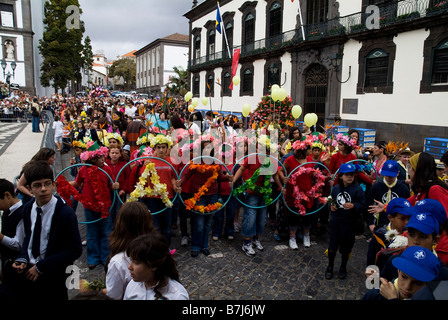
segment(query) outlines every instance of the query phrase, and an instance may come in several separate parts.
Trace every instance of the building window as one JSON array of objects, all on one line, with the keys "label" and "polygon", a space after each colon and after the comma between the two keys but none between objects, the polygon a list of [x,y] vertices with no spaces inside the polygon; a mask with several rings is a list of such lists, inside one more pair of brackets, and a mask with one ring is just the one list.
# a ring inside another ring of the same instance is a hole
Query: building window
[{"label": "building window", "polygon": [[328,0],[308,0],[307,3],[307,24],[313,24],[323,22],[327,20],[328,11],[329,7]]},{"label": "building window", "polygon": [[210,60],[214,60],[215,58],[215,30],[213,29],[209,31],[208,38],[208,59]]},{"label": "building window", "polygon": [[244,35],[243,39],[244,41],[244,45],[252,44],[255,40],[255,16],[251,13],[250,13],[246,15],[244,22]]},{"label": "building window", "polygon": [[1,26],[4,27],[14,27],[14,6],[10,4],[0,4],[0,12]]},{"label": "building window", "polygon": [[242,80],[242,94],[240,95],[253,95],[253,78],[254,78],[252,70],[249,68],[245,68],[247,69],[244,69]]},{"label": "building window", "polygon": [[433,57],[432,74],[432,85],[443,84],[448,84],[448,39],[442,42],[434,51]]},{"label": "building window", "polygon": [[225,96],[231,96],[231,91],[230,87],[231,81],[231,73],[227,71],[223,73],[222,79],[222,95]]},{"label": "building window", "polygon": [[269,66],[267,74],[267,88],[269,89],[275,84],[279,85],[280,79],[280,69],[278,65],[279,64],[273,63],[269,65]]},{"label": "building window", "polygon": [[[233,44],[233,26],[232,22],[228,22],[225,26],[225,31],[227,39],[227,44],[225,39],[223,36],[223,54],[224,58],[229,57],[229,50],[231,55],[232,54]],[[228,44],[228,48],[227,46]]]},{"label": "building window", "polygon": [[200,79],[199,75],[194,75],[193,82],[193,95],[195,96],[199,96],[200,92]]},{"label": "building window", "polygon": [[200,36],[196,36],[195,38],[194,45],[194,56],[195,64],[199,62],[200,54],[201,43],[201,39]]},{"label": "building window", "polygon": [[269,10],[269,30],[268,37],[272,37],[280,35],[282,32],[282,8],[279,2],[274,2],[271,6]]},{"label": "building window", "polygon": [[212,73],[208,74],[206,79],[207,79],[206,83],[205,94],[207,97],[210,96],[214,97],[214,74]]},{"label": "building window", "polygon": [[389,55],[384,51],[380,49],[377,49],[372,52],[366,57],[365,68],[365,88],[374,87],[384,87],[388,85],[388,75],[389,59]]}]

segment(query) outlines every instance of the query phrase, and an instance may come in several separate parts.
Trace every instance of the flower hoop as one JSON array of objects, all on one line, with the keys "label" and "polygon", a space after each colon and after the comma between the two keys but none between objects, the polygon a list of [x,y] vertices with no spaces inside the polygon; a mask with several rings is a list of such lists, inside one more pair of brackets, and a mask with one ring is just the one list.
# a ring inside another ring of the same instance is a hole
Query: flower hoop
[{"label": "flower hoop", "polygon": [[[163,202],[167,208],[171,208],[173,205],[169,198],[166,184],[160,182],[159,177],[155,168],[155,163],[151,162],[146,165],[146,166],[144,171],[140,177],[134,191],[130,193],[130,198],[128,198],[127,202],[131,202],[136,201],[141,197],[148,196],[160,196]],[[150,180],[154,187],[154,190],[150,186],[146,186],[148,176],[150,176]]]},{"label": "flower hoop", "polygon": [[[226,201],[222,204],[219,202],[205,206],[201,206],[195,205],[200,198],[208,189],[213,181],[218,178],[218,173],[215,166],[218,166],[220,170],[222,165],[225,169],[230,176],[232,174],[228,169],[223,162],[216,158],[208,156],[201,156],[193,159],[187,164],[184,166],[179,175],[179,180],[183,173],[186,168],[193,165],[193,169],[197,169],[201,172],[205,172],[207,170],[213,170],[214,173],[192,198],[185,200],[179,195],[180,199],[185,206],[191,211],[201,215],[213,214],[226,206],[229,201],[231,197],[228,197]],[[205,159],[205,158],[214,160],[221,164],[221,165],[212,165],[211,169],[209,165],[205,166],[198,164],[194,164],[195,161],[199,159]],[[233,185],[231,191],[233,193]]]},{"label": "flower hoop", "polygon": [[[324,207],[327,202],[327,198],[322,197],[322,193],[318,190],[325,185],[325,181],[326,177],[319,168],[306,168],[303,166],[310,164],[317,164],[325,168],[331,177],[331,173],[328,168],[321,163],[317,162],[307,162],[300,165],[290,172],[288,176],[289,179],[294,186],[293,197],[294,195],[294,205],[299,208],[299,212],[293,210],[287,203],[283,193],[282,194],[285,206],[293,213],[298,214],[302,216],[309,215],[313,214],[319,211]],[[313,185],[310,190],[306,191],[300,190],[297,184],[297,180],[303,173],[312,173],[317,180]],[[307,213],[302,201],[309,201],[313,199],[318,201],[322,204],[319,208],[311,212]]]},{"label": "flower hoop", "polygon": [[100,168],[96,166],[89,164],[84,163],[80,163],[69,166],[56,175],[55,180],[57,183],[57,191],[62,198],[66,201],[68,205],[71,205],[71,201],[70,196],[74,196],[74,199],[82,203],[84,207],[93,211],[101,213],[101,218],[92,221],[80,222],[77,223],[81,224],[85,224],[94,223],[99,221],[109,216],[109,211],[113,208],[115,201],[116,192],[115,192],[110,206],[107,206],[109,201],[103,201],[103,196],[105,199],[106,193],[109,197],[110,195],[108,190],[104,188],[96,188],[100,191],[95,194],[95,201],[90,201],[83,196],[78,190],[68,183],[68,182],[62,174],[64,172],[69,169],[73,167],[82,166],[86,166],[91,167],[91,171],[90,176],[94,177],[94,181],[92,181],[95,185],[96,181],[95,176],[97,177],[99,171],[103,172],[108,178],[112,185],[114,182],[107,172]]},{"label": "flower hoop", "polygon": [[[263,188],[254,185],[259,175],[259,169],[257,169],[253,176],[249,179],[241,186],[235,189],[232,193],[239,202],[243,205],[250,208],[254,209],[258,209],[266,207],[277,201],[280,197],[282,193],[280,192],[278,196],[274,199],[271,199],[270,197],[272,193],[272,185],[270,182],[271,175],[265,177]],[[251,190],[257,189],[261,193],[262,193],[265,200],[265,204],[261,206],[252,206],[245,203],[238,196],[238,194],[242,193],[248,188]],[[241,161],[250,156],[257,156],[255,155],[263,156],[267,156],[275,160],[285,169],[284,165],[277,159],[270,155],[258,153],[252,153],[238,160],[235,164],[232,170],[232,175],[234,174],[233,170],[237,167],[236,165]]]},{"label": "flower hoop", "polygon": [[[138,197],[147,195],[145,191],[150,191],[144,187],[146,184],[146,180],[149,175],[149,173],[153,170],[149,164],[145,167],[145,171],[139,179],[139,183],[137,184],[136,189],[139,188],[139,190],[135,193],[133,192],[128,200],[129,201],[137,201]],[[176,179],[178,179],[177,171],[175,169],[170,163],[163,159],[155,157],[149,156],[145,156],[143,157],[139,157],[133,160],[129,161],[126,165],[122,167],[118,173],[116,179],[117,183],[121,174],[125,168],[134,162],[140,161],[144,159],[155,159],[163,162],[169,165],[176,175]],[[151,174],[151,181],[155,187],[155,191],[163,193],[163,189],[166,189],[166,184],[157,183],[158,179],[158,175]],[[170,207],[166,205],[163,209],[157,212],[151,212],[152,216],[161,213]],[[163,201],[169,200],[173,204],[178,195],[176,192],[172,200],[168,198],[162,198]],[[123,204],[123,202],[119,196],[118,198],[118,192],[119,191],[115,190],[116,195],[119,201]],[[145,194],[142,193],[140,187],[142,187]],[[141,183],[144,181],[143,186]],[[165,188],[162,186],[165,185]]]}]

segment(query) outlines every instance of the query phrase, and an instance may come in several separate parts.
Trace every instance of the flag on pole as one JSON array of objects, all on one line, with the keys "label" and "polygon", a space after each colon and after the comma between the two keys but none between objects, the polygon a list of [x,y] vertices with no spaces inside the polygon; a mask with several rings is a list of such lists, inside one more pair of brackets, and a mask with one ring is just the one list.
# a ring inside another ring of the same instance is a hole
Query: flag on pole
[{"label": "flag on pole", "polygon": [[[234,49],[231,72],[232,79],[233,80],[233,78],[236,74],[239,62],[240,53],[240,49],[238,48],[239,49]],[[229,89],[233,90],[233,81],[232,81],[231,82],[229,88]]]},{"label": "flag on pole", "polygon": [[222,19],[221,21],[221,16],[219,8],[219,2],[217,5],[217,13],[216,17],[215,26],[216,30],[221,34],[221,25]]}]

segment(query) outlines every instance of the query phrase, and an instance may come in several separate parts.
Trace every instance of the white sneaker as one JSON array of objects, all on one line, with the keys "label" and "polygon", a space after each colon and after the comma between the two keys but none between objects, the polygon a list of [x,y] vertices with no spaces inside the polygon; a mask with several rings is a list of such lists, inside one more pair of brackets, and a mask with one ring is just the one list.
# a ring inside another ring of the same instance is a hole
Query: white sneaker
[{"label": "white sneaker", "polygon": [[310,239],[310,235],[308,234],[309,235],[304,235],[303,238],[303,242],[305,247],[308,248],[310,247],[311,243]]},{"label": "white sneaker", "polygon": [[245,252],[247,256],[253,256],[257,253],[253,250],[252,244],[250,243],[248,244],[243,244],[242,249]]},{"label": "white sneaker", "polygon": [[289,247],[293,250],[298,250],[298,245],[297,247],[296,239],[294,238],[290,238],[289,241]]},{"label": "white sneaker", "polygon": [[256,239],[252,240],[252,243],[258,250],[263,251],[264,247],[262,246],[260,241],[258,240],[260,239]]}]

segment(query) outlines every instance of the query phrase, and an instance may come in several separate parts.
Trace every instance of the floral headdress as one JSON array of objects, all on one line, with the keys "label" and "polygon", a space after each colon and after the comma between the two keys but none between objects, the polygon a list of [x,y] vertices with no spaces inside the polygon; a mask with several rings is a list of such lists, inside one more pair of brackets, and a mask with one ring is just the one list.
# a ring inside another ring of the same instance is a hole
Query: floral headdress
[{"label": "floral headdress", "polygon": [[123,146],[124,142],[123,139],[120,134],[119,134],[115,132],[113,133],[109,133],[105,136],[105,140],[104,142],[105,146],[109,147],[109,139],[114,139],[118,141],[121,146]]},{"label": "floral headdress", "polygon": [[108,152],[108,148],[99,146],[97,142],[89,141],[87,144],[87,150],[81,153],[80,158],[83,162],[84,161],[98,157],[103,156],[107,156]]},{"label": "floral headdress", "polygon": [[347,145],[352,147],[356,147],[356,140],[352,138],[346,133],[339,133],[336,135],[336,139],[338,142],[340,141]]},{"label": "floral headdress", "polygon": [[77,147],[83,149],[87,149],[87,147],[86,143],[82,142],[84,141],[78,140],[74,140],[72,143],[72,144],[74,148]]},{"label": "floral headdress", "polygon": [[308,135],[304,137],[303,136],[300,140],[296,140],[292,145],[292,148],[295,150],[305,150],[312,146],[314,142],[312,135]]},{"label": "floral headdress", "polygon": [[150,140],[150,144],[153,149],[157,144],[167,144],[168,147],[171,147],[173,144],[171,137],[167,136],[163,134],[157,134],[156,136],[152,136]]},{"label": "floral headdress", "polygon": [[312,145],[311,144],[311,149],[318,148],[322,151],[326,149],[325,148],[323,142],[325,139],[325,135],[322,134],[318,132],[313,132],[311,135],[314,141]]},{"label": "floral headdress", "polygon": [[151,142],[152,137],[154,137],[153,135],[148,133],[144,133],[137,139],[136,144],[139,145],[144,145]]}]

